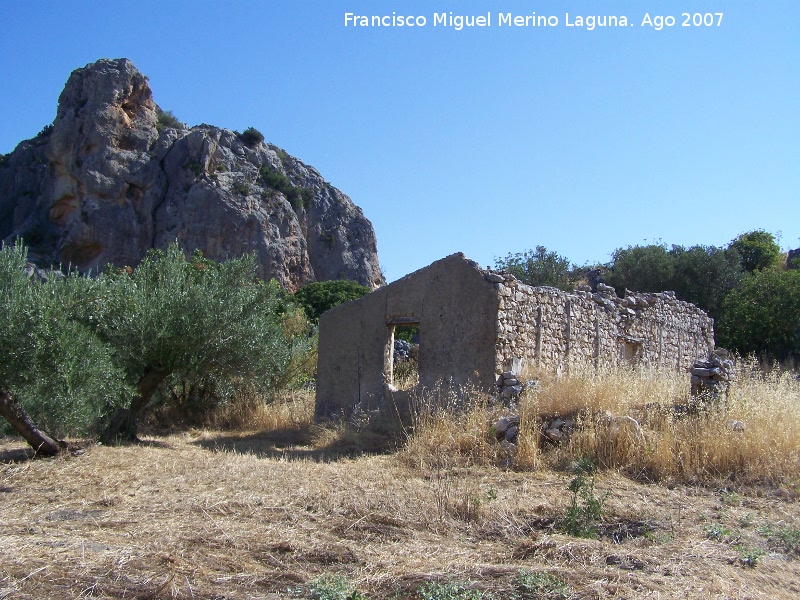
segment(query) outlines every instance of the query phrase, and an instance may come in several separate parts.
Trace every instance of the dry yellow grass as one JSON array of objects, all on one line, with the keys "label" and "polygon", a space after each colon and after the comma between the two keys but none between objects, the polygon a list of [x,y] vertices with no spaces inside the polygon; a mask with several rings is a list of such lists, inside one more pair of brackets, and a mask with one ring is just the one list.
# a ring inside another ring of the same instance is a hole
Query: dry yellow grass
[{"label": "dry yellow grass", "polygon": [[[783,427],[790,433],[775,436],[774,445],[793,454],[780,460],[767,441],[729,444],[757,463],[732,480],[724,468],[703,466],[721,459],[697,454],[699,477],[666,475],[664,484],[643,483],[631,478],[630,456],[620,467],[600,471],[596,492],[607,497],[598,539],[578,539],[560,533],[557,524],[568,506],[570,473],[555,468],[575,454],[603,447],[598,427],[559,450],[519,446],[515,470],[499,467],[506,459],[486,431],[498,411],[479,398],[459,414],[431,411],[422,417],[402,450],[389,454],[365,453],[374,443],[345,428],[323,429],[310,425],[313,407],[309,393],[269,407],[258,406],[259,427],[237,433],[195,430],[179,435],[147,438],[143,445],[114,448],[87,446],[84,454],[47,460],[28,460],[21,442],[0,439],[0,598],[215,598],[242,599],[310,598],[310,584],[322,575],[340,574],[370,598],[419,598],[419,586],[430,581],[459,581],[496,598],[512,598],[518,571],[546,572],[569,585],[569,598],[797,598],[800,591],[800,481],[790,463],[797,460],[797,388],[794,382],[769,378],[765,381],[739,379],[725,417],[740,418],[748,425],[744,436]],[[555,387],[559,381],[592,402],[594,410],[626,410],[657,394],[665,406],[676,400],[653,383],[636,379],[605,389],[600,381],[544,380],[539,397],[549,410],[565,410],[575,402]],[[647,435],[666,430],[675,445],[684,421],[665,418],[642,424]],[[539,405],[522,405],[523,424],[546,410]],[[756,469],[783,468],[782,474],[757,473]],[[673,444],[658,455],[676,457]],[[538,427],[529,426],[527,435],[534,440]]]},{"label": "dry yellow grass", "polygon": [[[20,443],[0,444],[0,492],[2,499],[0,546],[0,598],[222,598],[237,599],[309,597],[308,584],[323,574],[341,574],[371,598],[416,598],[420,584],[452,578],[504,598],[510,597],[518,570],[545,571],[568,583],[573,598],[654,598],[662,597],[794,598],[800,591],[800,562],[765,532],[800,526],[800,508],[788,487],[749,487],[733,493],[682,485],[671,487],[638,484],[612,471],[599,476],[598,491],[607,492],[607,528],[620,539],[575,539],[559,533],[552,525],[566,507],[568,475],[549,470],[524,473],[479,466],[418,470],[393,455],[338,458],[300,442],[288,446],[284,435],[274,439],[267,433],[245,437],[209,432],[149,439],[144,445],[118,448],[89,447],[83,455],[49,460],[13,462],[21,453]],[[739,546],[762,553],[755,568],[744,566]],[[731,531],[729,537],[709,538],[710,527]]]},{"label": "dry yellow grass", "polygon": [[[789,479],[800,479],[800,383],[792,373],[762,372],[751,363],[741,364],[726,400],[698,404],[690,398],[687,374],[625,370],[573,372],[569,375],[540,374],[540,386],[521,400],[519,411],[521,430],[513,466],[524,471],[547,465],[561,470],[580,457],[590,457],[600,468],[613,468],[641,480],[696,482],[731,481],[779,483]],[[502,464],[509,459],[491,437],[491,426],[504,411],[490,404],[485,397],[475,394],[458,411],[422,410],[402,455],[410,464],[429,465],[433,456],[460,464]],[[542,423],[557,416],[573,418],[578,425],[567,443],[548,445],[541,435]],[[418,402],[423,408],[441,401]]]},{"label": "dry yellow grass", "polygon": [[[800,382],[790,373],[763,373],[752,364],[745,362],[739,368],[727,399],[698,406],[697,414],[686,414],[675,408],[691,405],[686,374],[622,371],[603,373],[588,372],[567,377],[544,379],[541,392],[528,399],[542,415],[579,414],[579,429],[569,442],[549,454],[550,464],[562,464],[582,456],[590,456],[601,466],[620,469],[634,476],[659,480],[710,481],[725,479],[750,482],[769,481],[775,483],[800,477]],[[619,421],[609,425],[608,414],[634,418],[642,427],[619,427]]]},{"label": "dry yellow grass", "polygon": [[260,396],[256,395],[240,398],[236,401],[218,408],[210,417],[209,427],[246,431],[281,430],[290,431],[301,430],[313,424],[314,412],[314,391],[309,389],[292,391],[285,391],[277,395],[272,402],[266,403]]},{"label": "dry yellow grass", "polygon": [[484,394],[469,392],[460,397],[453,394],[453,390],[438,389],[433,393],[419,393],[412,400],[413,409],[411,427],[405,432],[406,440],[399,457],[408,465],[423,471],[431,467],[443,464],[465,466],[494,464],[503,457],[504,453],[491,434],[492,419],[501,416],[501,409],[492,407],[488,397]]}]

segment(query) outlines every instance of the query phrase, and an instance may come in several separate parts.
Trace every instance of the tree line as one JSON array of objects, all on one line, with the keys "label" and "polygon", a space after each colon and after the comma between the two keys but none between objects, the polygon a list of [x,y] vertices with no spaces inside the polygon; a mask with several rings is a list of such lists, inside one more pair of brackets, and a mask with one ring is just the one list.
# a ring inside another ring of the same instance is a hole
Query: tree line
[{"label": "tree line", "polygon": [[759,357],[782,361],[796,361],[800,356],[800,259],[794,259],[794,264],[787,264],[774,236],[764,230],[755,230],[740,235],[723,247],[697,245],[689,247],[659,243],[618,248],[612,254],[610,262],[602,264],[575,265],[567,258],[542,246],[520,253],[513,253],[495,260],[496,268],[505,269],[527,284],[537,286],[551,286],[570,291],[578,284],[586,281],[587,272],[599,268],[605,283],[614,287],[621,297],[627,290],[646,292],[674,291],[679,299],[696,304],[715,319],[716,340],[718,345],[743,354],[756,353]]}]

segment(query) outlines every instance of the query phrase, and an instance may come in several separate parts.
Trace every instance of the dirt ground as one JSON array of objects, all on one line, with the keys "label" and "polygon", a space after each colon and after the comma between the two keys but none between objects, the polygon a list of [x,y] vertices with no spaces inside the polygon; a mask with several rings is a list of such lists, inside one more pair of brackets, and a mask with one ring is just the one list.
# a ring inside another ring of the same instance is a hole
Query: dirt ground
[{"label": "dirt ground", "polygon": [[[21,441],[0,438],[0,598],[19,599],[67,598],[167,598],[264,599],[325,597],[313,588],[322,576],[339,575],[367,598],[422,598],[426,583],[456,584],[476,598],[799,598],[800,592],[800,482],[738,488],[734,482],[699,486],[637,483],[615,472],[601,472],[596,477],[594,495],[604,502],[596,540],[562,534],[562,518],[571,502],[570,473],[547,470],[518,472],[491,467],[437,467],[425,472],[410,467],[394,453],[347,455],[331,448],[312,446],[300,435],[193,431],[185,434],[147,438],[142,445],[113,448],[91,445],[65,457],[31,460]],[[523,577],[544,575],[560,585],[538,589],[519,585]]]}]

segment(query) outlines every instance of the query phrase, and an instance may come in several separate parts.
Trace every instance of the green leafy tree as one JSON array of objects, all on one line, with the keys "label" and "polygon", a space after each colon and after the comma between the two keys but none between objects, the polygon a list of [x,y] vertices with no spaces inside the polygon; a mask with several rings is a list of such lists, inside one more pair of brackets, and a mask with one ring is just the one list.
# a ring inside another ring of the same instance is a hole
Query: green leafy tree
[{"label": "green leafy tree", "polygon": [[644,245],[616,249],[612,256],[612,261],[605,278],[606,282],[615,287],[620,295],[627,289],[636,291],[657,292],[673,290],[680,299],[697,305],[716,318],[721,315],[723,298],[742,281],[743,273],[740,256],[735,249],[698,245],[687,248],[674,244],[669,251],[665,245]]},{"label": "green leafy tree", "polygon": [[630,246],[626,248],[618,248],[612,254],[612,261],[605,278],[606,283],[615,287],[619,295],[623,294],[625,288],[636,291],[649,292],[660,292],[669,289],[674,275],[675,265],[675,259],[663,244],[653,244],[642,246]]},{"label": "green leafy tree", "polygon": [[576,273],[571,267],[570,262],[567,258],[559,255],[543,246],[536,246],[536,249],[514,254],[510,253],[504,258],[495,260],[495,268],[506,270],[524,283],[533,286],[550,286],[565,290],[571,290],[576,279]]},{"label": "green leafy tree", "polygon": [[255,376],[255,372],[232,374],[211,369],[203,373],[180,371],[173,372],[158,389],[151,403],[155,415],[161,422],[189,424],[200,426],[206,423],[208,415],[219,407],[233,402],[242,401],[248,404],[268,402],[275,392],[300,386],[312,379],[316,364],[316,331],[310,324],[302,308],[287,306],[282,322],[283,343],[289,344],[291,351],[289,358],[273,378],[265,380]]},{"label": "green leafy tree", "polygon": [[100,439],[106,442],[136,438],[138,419],[160,385],[173,375],[193,380],[211,377],[228,381],[244,378],[256,389],[267,393],[284,384],[287,371],[297,357],[312,351],[313,339],[305,332],[298,334],[285,329],[285,318],[291,311],[276,282],[265,283],[254,278],[256,264],[254,257],[246,257],[219,264],[204,259],[197,253],[188,261],[176,243],[165,252],[152,251],[135,270],[108,269],[101,280],[106,289],[93,308],[97,334],[115,349],[117,358],[136,388],[130,404],[115,414]]},{"label": "green leafy tree", "polygon": [[321,315],[328,310],[342,303],[360,298],[371,291],[368,287],[361,285],[357,281],[345,280],[338,280],[334,281],[312,282],[294,293],[294,298],[303,308],[309,320],[314,323],[318,322]]},{"label": "green leafy tree", "polygon": [[703,246],[697,245],[687,249],[682,246],[673,246],[669,253],[673,260],[673,275],[666,288],[675,291],[678,298],[693,303],[707,311],[712,317],[717,318],[721,313],[723,300],[728,293],[738,285],[743,276],[739,255],[734,251],[713,246]]},{"label": "green leafy tree", "polygon": [[740,286],[732,290],[724,299],[721,316],[717,323],[717,334],[720,345],[745,353],[766,354],[779,360],[800,357],[800,270],[756,270],[745,277]]},{"label": "green leafy tree", "polygon": [[115,365],[112,349],[101,341],[83,321],[85,306],[97,292],[97,282],[73,272],[64,275],[52,271],[46,280],[26,275],[27,252],[21,244],[0,248],[0,355],[0,413],[11,425],[39,454],[52,455],[61,451],[66,445],[56,438],[64,435],[89,433],[126,399],[128,391],[124,383],[124,375]]},{"label": "green leafy tree", "polygon": [[740,235],[730,243],[729,247],[740,254],[743,268],[749,272],[775,267],[780,263],[782,256],[781,250],[772,234],[762,230],[755,230]]}]

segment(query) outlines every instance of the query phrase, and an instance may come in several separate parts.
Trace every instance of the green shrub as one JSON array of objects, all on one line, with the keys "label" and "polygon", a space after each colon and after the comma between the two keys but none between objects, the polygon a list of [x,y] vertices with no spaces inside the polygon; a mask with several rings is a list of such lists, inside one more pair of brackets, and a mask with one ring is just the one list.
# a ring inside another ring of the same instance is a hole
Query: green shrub
[{"label": "green shrub", "polygon": [[249,148],[253,148],[259,144],[263,143],[264,137],[262,133],[253,127],[248,127],[239,136],[240,140]]},{"label": "green shrub", "polygon": [[517,593],[512,597],[516,599],[538,598],[565,599],[569,597],[571,592],[568,585],[558,578],[546,572],[532,572],[525,570],[520,570],[517,575],[515,583]]},{"label": "green shrub", "polygon": [[602,519],[602,515],[607,494],[601,497],[596,496],[595,489],[594,465],[588,457],[580,458],[575,467],[575,476],[571,481],[567,489],[572,493],[570,505],[560,524],[560,528],[563,532],[576,537],[593,538],[597,537],[597,525]]},{"label": "green shrub", "polygon": [[722,346],[736,350],[743,354],[751,353],[766,354],[780,361],[800,356],[800,271],[766,269],[749,273],[738,287],[732,290],[723,300],[722,313],[716,325],[718,343]]},{"label": "green shrub", "polygon": [[312,282],[294,293],[294,299],[304,310],[309,320],[316,323],[324,312],[342,303],[357,299],[370,292],[370,288],[360,285],[357,281],[345,280]]},{"label": "green shrub", "polygon": [[722,541],[730,539],[732,535],[732,532],[726,528],[720,523],[715,523],[705,528],[706,537],[715,541]]},{"label": "green shrub", "polygon": [[800,555],[800,527],[784,526],[778,533],[778,537],[780,540],[784,549],[787,553]]},{"label": "green shrub", "polygon": [[741,282],[743,275],[740,258],[736,251],[718,247],[697,245],[689,248],[674,245],[668,254],[673,258],[674,270],[673,275],[665,289],[674,290],[678,298],[695,304],[708,312],[710,316],[716,319],[721,313],[724,297]]},{"label": "green shrub", "polygon": [[179,129],[183,128],[183,125],[173,113],[172,111],[165,111],[157,110],[157,127],[158,131],[170,128]]},{"label": "green shrub", "polygon": [[264,166],[260,171],[260,174],[263,180],[268,186],[281,192],[285,195],[294,187],[287,176],[280,172],[269,167]]},{"label": "green shrub", "polygon": [[260,175],[265,184],[269,187],[282,193],[296,211],[302,208],[307,208],[313,198],[313,190],[307,188],[305,189],[294,186],[286,175],[267,166],[261,168]]},{"label": "green shrub", "polygon": [[751,568],[757,567],[760,557],[764,555],[764,551],[758,548],[750,548],[745,545],[741,544],[733,547],[738,550],[740,554],[740,561],[743,566]]},{"label": "green shrub", "polygon": [[250,194],[252,190],[250,184],[242,179],[238,179],[234,181],[233,186],[234,190],[240,194],[246,196]]},{"label": "green shrub", "polygon": [[395,327],[394,336],[395,340],[401,340],[413,343],[414,338],[419,335],[419,326],[409,326],[399,325]]},{"label": "green shrub", "polygon": [[339,575],[324,575],[312,581],[309,587],[312,600],[366,600],[366,597],[351,584],[346,577]]},{"label": "green shrub", "polygon": [[485,594],[479,590],[471,589],[465,584],[454,582],[449,582],[445,583],[439,582],[428,582],[419,588],[419,594],[422,600],[489,600],[491,596]]},{"label": "green shrub", "polygon": [[43,127],[38,133],[35,138],[38,138],[45,137],[50,135],[53,129],[53,125],[52,124],[48,124]]},{"label": "green shrub", "polygon": [[623,292],[625,288],[636,291],[647,292],[659,292],[670,289],[670,283],[673,277],[675,268],[675,260],[664,244],[651,244],[644,246],[630,246],[626,248],[618,248],[612,254],[612,264],[604,279],[606,283],[616,288],[618,294]]},{"label": "green shrub", "polygon": [[567,258],[548,250],[543,246],[537,246],[535,251],[530,250],[523,253],[509,254],[503,259],[496,259],[495,264],[496,269],[506,269],[522,282],[532,286],[550,286],[566,290],[572,290],[573,284],[577,277],[575,270],[570,268],[570,262]]}]

